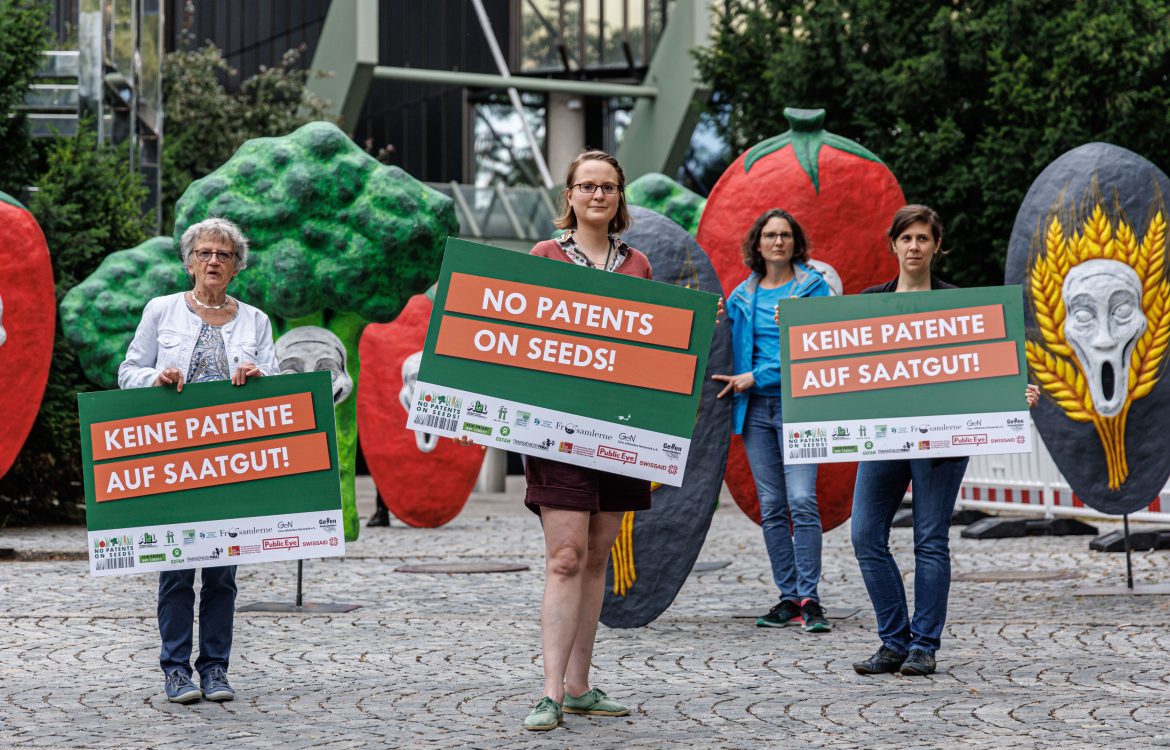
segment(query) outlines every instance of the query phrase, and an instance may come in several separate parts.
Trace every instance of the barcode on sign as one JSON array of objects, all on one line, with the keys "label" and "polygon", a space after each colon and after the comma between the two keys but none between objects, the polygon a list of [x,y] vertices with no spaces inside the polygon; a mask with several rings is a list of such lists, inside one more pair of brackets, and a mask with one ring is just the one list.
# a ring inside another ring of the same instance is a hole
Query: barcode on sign
[{"label": "barcode on sign", "polygon": [[799,448],[791,449],[789,457],[793,459],[800,458],[822,458],[827,457],[827,447],[807,447],[805,448]]},{"label": "barcode on sign", "polygon": [[457,420],[446,418],[436,415],[416,415],[414,421],[415,424],[447,431],[455,431],[457,428]]},{"label": "barcode on sign", "polygon": [[95,561],[95,569],[100,571],[105,570],[110,570],[130,568],[135,567],[135,561],[133,557],[121,557],[117,558],[109,558],[99,559]]}]

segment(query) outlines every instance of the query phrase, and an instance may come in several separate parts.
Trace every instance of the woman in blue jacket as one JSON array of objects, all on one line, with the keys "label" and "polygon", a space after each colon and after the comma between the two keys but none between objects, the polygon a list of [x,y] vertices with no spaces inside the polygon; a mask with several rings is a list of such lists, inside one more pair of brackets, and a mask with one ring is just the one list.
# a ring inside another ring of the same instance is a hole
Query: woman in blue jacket
[{"label": "woman in blue jacket", "polygon": [[800,617],[807,632],[826,632],[832,629],[820,604],[817,588],[821,573],[821,527],[815,489],[817,470],[816,464],[785,465],[785,439],[782,421],[779,330],[774,315],[780,298],[830,296],[830,287],[820,273],[808,264],[808,245],[802,228],[788,212],[773,208],[760,216],[749,230],[742,246],[743,260],[753,273],[732,292],[727,304],[728,320],[732,327],[734,369],[737,374],[712,376],[727,384],[718,397],[734,392],[733,424],[736,435],[741,433],[759,497],[764,538],[780,600],[769,612],[756,620],[759,627],[784,627]]}]

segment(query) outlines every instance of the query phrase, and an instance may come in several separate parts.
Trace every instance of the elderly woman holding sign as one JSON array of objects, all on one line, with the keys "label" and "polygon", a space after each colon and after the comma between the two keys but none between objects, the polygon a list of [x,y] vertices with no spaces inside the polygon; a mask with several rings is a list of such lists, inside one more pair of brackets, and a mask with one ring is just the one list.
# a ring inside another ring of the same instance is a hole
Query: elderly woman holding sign
[{"label": "elderly woman holding sign", "polygon": [[[856,479],[852,519],[852,544],[876,615],[881,646],[870,658],[852,665],[858,674],[899,673],[910,677],[933,674],[947,609],[950,579],[949,524],[968,461],[967,456],[861,462]],[[941,254],[942,224],[935,210],[923,205],[907,205],[897,212],[888,231],[891,251],[898,259],[899,275],[887,283],[865,289],[862,293],[902,293],[956,288],[931,273],[933,259]],[[901,574],[888,546],[893,518],[911,482],[913,486],[913,515],[915,570],[915,609],[911,620]],[[1029,384],[1025,396],[1030,408],[1038,399],[1038,388]]]},{"label": "elderly woman holding sign", "polygon": [[[227,289],[234,276],[247,266],[247,242],[239,228],[225,219],[211,218],[191,226],[182,236],[179,249],[194,286],[191,290],[150,300],[123,362],[119,368],[119,385],[122,389],[153,386],[174,387],[181,392],[185,383],[231,380],[234,385],[243,386],[249,378],[278,373],[270,321],[264,313],[227,295]],[[194,668],[200,673],[200,687],[192,683],[190,662],[194,622],[194,569],[160,572],[157,613],[161,639],[160,665],[166,676],[165,689],[169,701],[188,704],[203,697],[217,701],[233,700],[235,694],[227,679],[232,636],[236,590],[234,566],[203,568],[200,604],[200,652]]]},{"label": "elderly woman holding sign", "polygon": [[[603,600],[606,564],[625,512],[648,509],[652,503],[650,482],[531,456],[524,461],[527,482],[526,505],[541,517],[546,546],[546,578],[541,621],[545,681],[543,695],[523,723],[527,730],[552,730],[560,724],[563,712],[603,716],[624,716],[630,710],[607,697],[601,689],[590,687],[589,677],[593,648]],[[615,158],[602,151],[586,151],[569,165],[563,194],[564,209],[556,224],[567,232],[557,239],[537,243],[531,254],[609,273],[617,273],[648,279],[652,277],[648,257],[617,239],[631,222],[626,205],[624,173]]]}]

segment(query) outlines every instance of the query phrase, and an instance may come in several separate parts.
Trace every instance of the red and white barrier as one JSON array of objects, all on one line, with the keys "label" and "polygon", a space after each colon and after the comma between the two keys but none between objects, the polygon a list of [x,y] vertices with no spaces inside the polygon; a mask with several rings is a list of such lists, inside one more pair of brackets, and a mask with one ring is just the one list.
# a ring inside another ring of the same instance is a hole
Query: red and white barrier
[{"label": "red and white barrier", "polygon": [[[1008,511],[1034,514],[1047,518],[1062,516],[1117,519],[1116,515],[1104,514],[1085,505],[1075,494],[1059,471],[1033,425],[1033,453],[1027,454],[972,456],[963,481],[956,507],[960,509],[976,509],[986,511]],[[1146,509],[1128,515],[1132,521],[1170,523],[1170,483]]]}]

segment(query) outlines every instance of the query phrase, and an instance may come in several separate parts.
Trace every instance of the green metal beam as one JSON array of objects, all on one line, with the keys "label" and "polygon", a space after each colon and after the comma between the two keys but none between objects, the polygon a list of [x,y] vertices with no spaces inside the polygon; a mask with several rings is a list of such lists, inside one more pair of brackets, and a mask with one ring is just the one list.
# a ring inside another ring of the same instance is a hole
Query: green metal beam
[{"label": "green metal beam", "polygon": [[615,155],[621,163],[628,180],[633,180],[645,174],[658,171],[672,176],[682,163],[702,107],[710,93],[699,81],[697,68],[690,52],[695,48],[707,45],[711,28],[708,0],[677,0],[655,51],[644,85],[659,90],[656,99],[641,99],[636,103],[630,124],[625,131]]},{"label": "green metal beam", "polygon": [[330,5],[310,69],[327,73],[330,77],[311,77],[307,85],[309,90],[329,103],[326,113],[340,118],[341,127],[350,132],[355,127],[366,98],[374,69],[378,61],[378,40],[379,16],[377,0],[333,0]]},{"label": "green metal beam", "polygon": [[377,79],[476,88],[514,88],[524,91],[551,92],[608,97],[618,97],[625,96],[652,100],[659,95],[658,89],[652,86],[514,76],[504,77],[500,75],[400,67],[378,66],[373,69],[373,77]]}]

